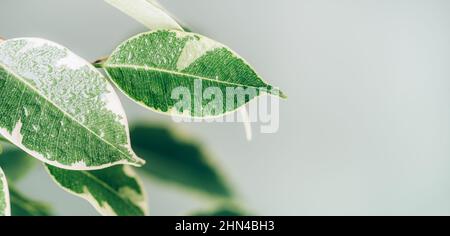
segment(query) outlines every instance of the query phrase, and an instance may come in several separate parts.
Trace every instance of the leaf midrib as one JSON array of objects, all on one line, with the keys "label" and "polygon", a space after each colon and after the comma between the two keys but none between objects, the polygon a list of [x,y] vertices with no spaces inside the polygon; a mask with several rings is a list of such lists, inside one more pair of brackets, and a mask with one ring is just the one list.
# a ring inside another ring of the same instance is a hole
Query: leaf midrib
[{"label": "leaf midrib", "polygon": [[42,97],[49,103],[55,107],[60,111],[64,114],[63,115],[69,118],[74,121],[93,134],[102,141],[112,147],[120,153],[129,159],[128,155],[124,153],[114,145],[110,143],[106,140],[101,137],[93,131],[80,122],[74,118],[69,114],[63,110],[44,95],[42,95],[39,91],[26,81],[23,78],[12,71],[7,66],[0,62],[0,67],[4,68],[6,71],[16,77],[23,83],[36,93]]},{"label": "leaf midrib", "polygon": [[239,87],[247,87],[254,88],[261,91],[267,92],[269,93],[268,89],[263,87],[257,87],[255,86],[236,83],[220,80],[215,80],[211,78],[195,75],[182,72],[164,69],[154,67],[150,67],[145,65],[139,65],[117,64],[111,64],[107,63],[102,67],[107,68],[124,68],[133,69],[137,70],[140,69],[148,71],[152,71],[171,74],[188,77],[195,78],[208,81],[225,84],[229,85],[233,85]]}]

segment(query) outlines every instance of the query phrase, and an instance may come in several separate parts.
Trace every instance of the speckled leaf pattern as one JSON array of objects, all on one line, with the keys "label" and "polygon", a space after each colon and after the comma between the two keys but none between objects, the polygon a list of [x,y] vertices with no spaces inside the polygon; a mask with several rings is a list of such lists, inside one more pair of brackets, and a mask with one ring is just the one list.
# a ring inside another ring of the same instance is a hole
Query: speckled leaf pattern
[{"label": "speckled leaf pattern", "polygon": [[66,170],[51,166],[46,165],[48,171],[57,184],[67,191],[88,201],[100,214],[108,216],[140,216],[148,214],[145,193],[138,177],[130,166],[116,166],[101,170],[91,171],[78,171]]},{"label": "speckled leaf pattern", "polygon": [[219,199],[229,199],[233,197],[233,194],[225,180],[221,175],[219,165],[215,164],[206,154],[202,147],[191,138],[187,138],[175,133],[168,128],[146,125],[138,125],[131,128],[131,136],[134,150],[150,164],[138,169],[154,179],[180,187],[184,189]]},{"label": "speckled leaf pattern", "polygon": [[133,18],[147,27],[154,30],[161,29],[169,29],[182,30],[182,28],[165,10],[156,0],[105,0],[106,2],[119,9],[126,14]]},{"label": "speckled leaf pattern", "polygon": [[[256,97],[263,93],[267,93],[285,97],[279,90],[263,81],[249,65],[242,58],[225,46],[201,35],[173,30],[158,30],[137,35],[121,44],[103,65],[108,74],[120,89],[131,98],[147,108],[164,113],[188,115],[202,118],[222,115],[227,112],[234,111]],[[206,109],[211,101],[207,99],[202,99],[198,102],[196,91],[203,92],[209,88],[219,90],[223,95],[219,109]],[[179,107],[179,100],[172,98],[174,90],[183,87],[184,91],[188,90],[190,105]],[[227,89],[245,89],[250,88],[256,90],[242,99],[237,99],[233,96],[228,96]]]},{"label": "speckled leaf pattern", "polygon": [[6,177],[3,172],[1,168],[0,169],[0,216],[9,216],[11,215],[10,206],[9,193],[8,186],[7,182]]},{"label": "speckled leaf pattern", "polygon": [[46,40],[33,38],[21,38],[8,40],[0,44],[0,134],[32,156],[47,163],[61,168],[79,170],[89,170],[105,168],[113,165],[122,164],[139,165],[143,163],[134,153],[130,147],[127,119],[119,100],[111,85],[96,69],[87,62],[60,45]]}]

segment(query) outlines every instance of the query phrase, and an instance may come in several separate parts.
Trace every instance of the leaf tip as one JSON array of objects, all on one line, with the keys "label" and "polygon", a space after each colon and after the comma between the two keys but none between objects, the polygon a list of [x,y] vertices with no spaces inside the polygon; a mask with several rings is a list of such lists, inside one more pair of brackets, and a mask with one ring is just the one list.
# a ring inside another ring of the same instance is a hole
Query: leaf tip
[{"label": "leaf tip", "polygon": [[288,99],[288,96],[284,93],[281,91],[280,90],[279,97],[285,100]]},{"label": "leaf tip", "polygon": [[280,98],[286,100],[288,97],[284,92],[277,88],[271,88],[266,92],[269,94]]},{"label": "leaf tip", "polygon": [[136,167],[141,167],[145,165],[146,163],[146,161],[145,160],[140,158],[136,156],[131,160],[130,160],[128,164],[129,164]]}]

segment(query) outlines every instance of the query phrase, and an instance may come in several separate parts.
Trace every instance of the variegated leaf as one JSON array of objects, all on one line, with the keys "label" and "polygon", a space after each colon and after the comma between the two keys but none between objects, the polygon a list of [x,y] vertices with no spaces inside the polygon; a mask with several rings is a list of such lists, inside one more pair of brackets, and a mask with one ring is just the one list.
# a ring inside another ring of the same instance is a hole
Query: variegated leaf
[{"label": "variegated leaf", "polygon": [[91,171],[76,171],[60,169],[52,166],[46,165],[48,171],[57,184],[67,191],[88,201],[100,214],[108,216],[140,216],[149,214],[144,190],[138,177],[130,166],[116,166],[101,170]]},{"label": "variegated leaf", "polygon": [[263,93],[271,94],[286,97],[280,91],[262,80],[250,66],[241,57],[225,46],[201,35],[173,30],[159,30],[138,35],[122,43],[102,66],[120,89],[131,98],[142,105],[153,110],[169,114],[188,115],[201,118],[219,116],[237,109]]},{"label": "variegated leaf", "polygon": [[[150,29],[169,29],[185,31],[191,32],[185,27],[181,27],[174,18],[169,15],[159,3],[155,0],[131,0],[133,1],[125,0],[106,0],[107,2],[126,13],[130,16],[138,21],[142,22]],[[250,121],[248,111],[244,105],[239,111],[243,120],[243,124],[245,129],[247,140],[252,140],[252,129]],[[152,10],[141,10],[146,8],[146,7]],[[102,59],[96,62],[101,62],[105,59]],[[156,11],[158,14],[151,14]],[[140,6],[145,4],[145,7]]]},{"label": "variegated leaf", "polygon": [[6,177],[3,172],[1,168],[0,169],[0,216],[9,216],[11,215],[10,204],[9,191],[7,182]]},{"label": "variegated leaf", "polygon": [[46,40],[34,38],[21,38],[4,41],[0,45],[0,133],[12,143],[34,157],[49,164],[66,169],[87,170],[100,169],[119,164],[139,165],[144,162],[135,155],[130,146],[127,119],[116,93],[104,77],[89,63],[62,46]]},{"label": "variegated leaf", "polygon": [[104,0],[108,3],[119,9],[126,14],[133,18],[147,27],[154,30],[159,29],[165,29],[184,30],[165,10],[156,0]]}]

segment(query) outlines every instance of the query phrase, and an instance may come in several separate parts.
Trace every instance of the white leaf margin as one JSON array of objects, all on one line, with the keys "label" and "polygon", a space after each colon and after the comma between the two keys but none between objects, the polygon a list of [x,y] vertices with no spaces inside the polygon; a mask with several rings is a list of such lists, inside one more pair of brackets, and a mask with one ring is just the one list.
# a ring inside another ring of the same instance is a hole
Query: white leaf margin
[{"label": "white leaf margin", "polygon": [[[170,29],[184,31],[184,30],[172,16],[159,4],[157,0],[106,0],[104,1],[115,7],[144,25],[151,30],[162,29]],[[251,141],[253,135],[251,121],[249,117],[249,113],[245,105],[239,109],[239,114],[241,115],[245,133],[247,141]]]},{"label": "white leaf margin", "polygon": [[183,28],[177,22],[174,18],[170,16],[160,4],[155,0],[104,0],[109,4],[117,8],[137,21],[149,28],[153,30],[162,29],[168,29],[179,30],[183,31]]},{"label": "white leaf margin", "polygon": [[[50,177],[56,185],[68,193],[74,196],[79,197],[87,201],[89,204],[93,206],[95,210],[103,216],[118,216],[118,214],[111,208],[107,202],[103,202],[103,207],[95,198],[88,190],[89,189],[84,188],[84,193],[77,193],[66,187],[61,185],[51,173],[44,163],[44,168]],[[125,174],[129,177],[134,178],[137,182],[142,191],[142,199],[138,202],[133,201],[139,208],[143,210],[145,216],[149,216],[149,208],[147,204],[148,200],[147,192],[145,190],[143,182],[138,175],[133,169],[132,167],[127,165],[123,165],[123,169]]]},{"label": "white leaf margin", "polygon": [[4,216],[11,216],[11,211],[10,198],[9,189],[5,174],[4,173],[2,169],[0,167],[0,182],[2,182],[3,189],[2,190],[5,196],[5,209],[3,209],[4,211]]},{"label": "white leaf margin", "polygon": [[[129,151],[136,162],[132,163],[127,160],[123,160],[102,165],[88,167],[81,163],[76,163],[70,166],[61,164],[57,161],[51,161],[46,158],[40,153],[30,149],[24,146],[21,141],[22,139],[22,134],[20,133],[22,124],[20,119],[11,133],[5,129],[0,127],[0,134],[10,142],[38,160],[56,167],[69,170],[98,170],[118,165],[133,165],[139,167],[140,165],[135,163],[145,163],[145,162],[136,155],[132,149],[127,116],[120,100],[113,87],[105,77],[90,63],[67,48],[55,42],[40,38],[13,38],[15,39],[4,40],[0,40],[0,45],[8,41],[17,40],[26,40],[30,45],[26,45],[26,50],[28,50],[39,47],[43,45],[48,45],[67,51],[67,57],[61,60],[60,63],[66,65],[70,64],[76,68],[71,69],[77,69],[76,67],[87,66],[101,76],[105,82],[109,93],[105,94],[105,96],[107,103],[107,108],[113,113],[117,114],[121,119],[118,120],[124,127],[127,139],[127,143],[125,146]],[[8,72],[20,77],[13,72],[8,70]],[[90,130],[82,124],[77,121],[77,122],[88,130]],[[71,115],[65,114],[67,115],[73,119]],[[41,93],[36,90],[39,95]],[[47,99],[51,103],[53,102]],[[55,104],[56,107],[59,107]],[[63,113],[66,113],[62,110]]]}]

